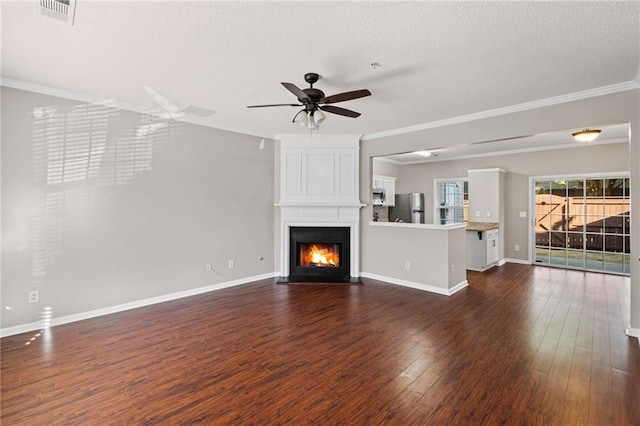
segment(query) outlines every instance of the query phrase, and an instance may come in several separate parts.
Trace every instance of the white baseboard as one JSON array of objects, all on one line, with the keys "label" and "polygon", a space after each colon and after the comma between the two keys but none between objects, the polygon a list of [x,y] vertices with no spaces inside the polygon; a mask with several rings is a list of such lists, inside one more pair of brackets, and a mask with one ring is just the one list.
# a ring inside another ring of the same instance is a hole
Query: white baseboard
[{"label": "white baseboard", "polygon": [[504,263],[514,263],[518,264],[531,265],[531,263],[527,260],[518,259],[512,258],[505,258],[504,261]]},{"label": "white baseboard", "polygon": [[477,272],[483,272],[488,270],[494,267],[494,266],[498,266],[495,264],[491,264],[493,265],[489,265],[481,269],[476,268],[467,266],[466,269],[469,270]]},{"label": "white baseboard", "polygon": [[632,328],[630,325],[626,330],[626,334],[631,337],[636,337],[636,338],[640,339],[640,329],[638,328]]},{"label": "white baseboard", "polygon": [[[97,317],[164,302],[209,292],[253,282],[278,276],[278,273],[268,273],[264,274],[206,286],[182,291],[126,303],[75,314],[63,316],[51,319],[49,326],[55,326]],[[4,337],[43,329],[43,325],[42,321],[32,323],[24,324],[0,329],[0,337]]]},{"label": "white baseboard", "polygon": [[370,273],[362,272],[360,277],[368,278],[393,284],[425,291],[443,295],[450,296],[468,286],[467,280],[465,280],[448,289],[443,288],[421,283],[409,281],[381,275]]}]

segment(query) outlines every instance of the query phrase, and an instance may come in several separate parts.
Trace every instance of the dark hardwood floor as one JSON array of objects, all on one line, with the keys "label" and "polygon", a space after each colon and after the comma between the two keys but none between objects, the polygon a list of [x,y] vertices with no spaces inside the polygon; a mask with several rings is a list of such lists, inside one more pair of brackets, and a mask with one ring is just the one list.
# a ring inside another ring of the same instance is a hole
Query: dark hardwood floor
[{"label": "dark hardwood floor", "polygon": [[640,348],[637,340],[623,334],[628,321],[629,279],[617,276],[508,264],[483,273],[468,272],[470,287],[448,297],[369,280],[362,285],[336,284],[277,284],[268,280],[44,330],[1,339],[1,420],[3,425],[156,425],[192,424],[455,425],[496,424],[575,425],[640,425]]}]

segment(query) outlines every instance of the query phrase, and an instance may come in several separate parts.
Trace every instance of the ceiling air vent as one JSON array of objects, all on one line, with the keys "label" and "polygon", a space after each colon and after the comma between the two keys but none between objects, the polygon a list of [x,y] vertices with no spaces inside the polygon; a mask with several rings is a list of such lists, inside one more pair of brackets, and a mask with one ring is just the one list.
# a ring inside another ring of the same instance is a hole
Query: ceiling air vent
[{"label": "ceiling air vent", "polygon": [[37,6],[41,14],[49,16],[63,21],[73,25],[74,21],[76,0],[37,0]]}]

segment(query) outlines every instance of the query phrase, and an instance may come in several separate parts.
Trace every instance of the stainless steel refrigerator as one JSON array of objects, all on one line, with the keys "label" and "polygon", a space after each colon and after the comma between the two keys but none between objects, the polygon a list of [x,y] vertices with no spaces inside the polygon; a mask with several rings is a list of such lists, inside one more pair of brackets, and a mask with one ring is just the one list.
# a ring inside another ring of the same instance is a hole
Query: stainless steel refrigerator
[{"label": "stainless steel refrigerator", "polygon": [[389,208],[389,221],[392,222],[420,223],[424,223],[424,193],[410,193],[408,194],[395,194],[395,206]]}]

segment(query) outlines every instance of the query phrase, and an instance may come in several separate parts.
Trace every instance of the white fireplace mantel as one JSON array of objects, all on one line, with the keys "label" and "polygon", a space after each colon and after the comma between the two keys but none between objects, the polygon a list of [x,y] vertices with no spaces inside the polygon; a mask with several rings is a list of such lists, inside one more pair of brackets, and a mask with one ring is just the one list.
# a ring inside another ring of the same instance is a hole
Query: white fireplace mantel
[{"label": "white fireplace mantel", "polygon": [[280,209],[280,272],[282,276],[289,276],[289,236],[291,227],[304,226],[332,227],[341,226],[350,228],[350,275],[355,278],[360,276],[359,265],[359,209],[364,205],[359,202],[359,144],[361,135],[279,135],[275,138],[280,139],[280,199],[275,206]]}]

